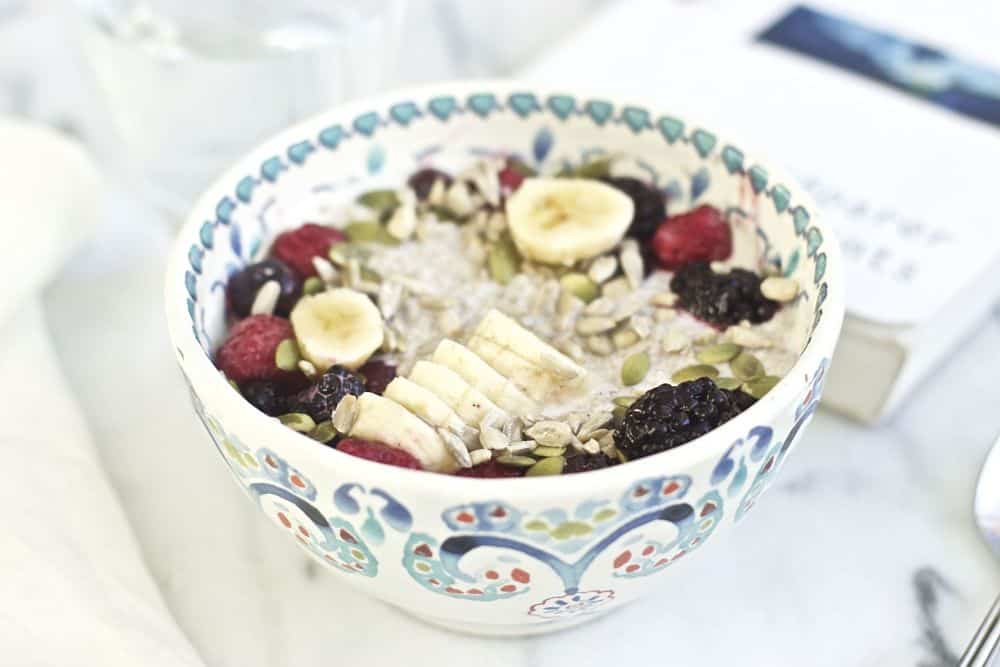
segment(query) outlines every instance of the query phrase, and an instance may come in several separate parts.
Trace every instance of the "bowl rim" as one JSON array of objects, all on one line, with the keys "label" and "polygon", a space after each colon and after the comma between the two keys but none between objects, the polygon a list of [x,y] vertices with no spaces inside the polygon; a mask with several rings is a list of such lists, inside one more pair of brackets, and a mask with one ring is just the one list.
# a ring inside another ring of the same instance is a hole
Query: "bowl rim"
[{"label": "bowl rim", "polygon": [[498,96],[531,92],[541,99],[561,94],[577,98],[608,100],[619,109],[630,105],[673,116],[689,127],[706,128],[684,114],[676,114],[654,100],[573,86],[565,88],[542,82],[519,79],[471,79],[448,81],[401,88],[338,105],[293,124],[257,144],[212,181],[192,205],[172,243],[166,272],[165,305],[170,338],[180,365],[196,393],[200,382],[209,382],[228,414],[239,413],[276,450],[303,453],[303,457],[323,457],[339,476],[354,479],[377,479],[399,485],[423,486],[422,482],[432,482],[439,494],[473,498],[475,493],[526,494],[536,497],[560,497],[591,493],[598,487],[625,487],[637,481],[667,474],[682,474],[706,459],[717,460],[731,444],[742,437],[767,414],[776,414],[782,405],[793,403],[800,387],[793,377],[809,377],[824,359],[832,356],[844,318],[845,302],[839,243],[813,200],[798,181],[745,141],[732,141],[730,133],[717,131],[717,123],[707,125],[718,138],[717,145],[736,144],[767,170],[770,180],[784,184],[794,195],[792,201],[810,211],[809,223],[821,229],[827,261],[825,277],[828,289],[823,316],[797,361],[768,394],[740,415],[685,445],[620,465],[584,473],[533,478],[475,478],[398,468],[345,454],[290,429],[253,407],[231,388],[193,334],[186,305],[187,293],[183,288],[191,239],[196,238],[208,212],[213,220],[215,205],[247,173],[294,142],[332,124],[349,122],[360,113],[374,110],[383,111],[396,103],[447,95],[463,98],[474,93],[492,93]]}]

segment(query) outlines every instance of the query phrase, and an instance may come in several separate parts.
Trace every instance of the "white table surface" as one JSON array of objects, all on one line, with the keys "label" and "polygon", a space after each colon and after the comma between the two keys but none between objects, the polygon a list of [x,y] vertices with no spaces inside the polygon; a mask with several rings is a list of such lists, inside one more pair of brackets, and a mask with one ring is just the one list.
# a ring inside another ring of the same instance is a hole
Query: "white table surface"
[{"label": "white table surface", "polygon": [[[359,594],[313,565],[258,512],[232,481],[194,416],[171,354],[162,313],[162,276],[169,231],[156,216],[117,197],[107,227],[45,295],[47,314],[63,366],[83,406],[105,462],[155,578],[179,624],[212,667],[249,667],[343,663],[376,665],[476,663],[480,665],[589,665],[603,662],[694,665],[949,666],[1000,586],[1000,565],[976,534],[970,512],[977,470],[1000,426],[1000,359],[1000,311],[984,323],[890,423],[868,430],[820,412],[774,487],[749,520],[663,579],[659,592],[601,621],[554,636],[520,640],[485,640],[453,635],[431,628]],[[38,114],[53,120],[73,110],[55,108]]]}]

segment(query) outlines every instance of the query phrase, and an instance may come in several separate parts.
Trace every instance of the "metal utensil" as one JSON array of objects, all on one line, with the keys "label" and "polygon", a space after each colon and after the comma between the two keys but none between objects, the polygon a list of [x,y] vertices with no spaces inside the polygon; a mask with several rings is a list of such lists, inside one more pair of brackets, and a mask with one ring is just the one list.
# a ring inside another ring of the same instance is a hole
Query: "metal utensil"
[{"label": "metal utensil", "polygon": [[[998,439],[988,455],[979,478],[974,505],[974,513],[977,524],[987,543],[996,554],[1000,555],[1000,439]],[[959,661],[958,667],[984,667],[990,664],[1000,642],[1000,596],[995,601]]]}]

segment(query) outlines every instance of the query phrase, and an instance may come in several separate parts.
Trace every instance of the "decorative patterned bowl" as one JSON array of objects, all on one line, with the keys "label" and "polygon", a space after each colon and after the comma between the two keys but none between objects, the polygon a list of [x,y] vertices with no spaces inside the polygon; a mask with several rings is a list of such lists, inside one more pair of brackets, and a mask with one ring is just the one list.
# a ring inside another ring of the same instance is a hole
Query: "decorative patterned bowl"
[{"label": "decorative patterned bowl", "polygon": [[[431,622],[473,633],[504,635],[541,633],[568,627],[628,602],[648,587],[646,577],[669,577],[717,533],[742,520],[771,482],[815,410],[842,321],[844,301],[839,252],[802,188],[728,139],[692,121],[639,104],[507,82],[471,82],[415,89],[347,105],[306,121],[263,143],[209,188],[195,205],[178,239],[167,278],[166,301],[171,336],[197,412],[223,460],[254,503],[309,554],[351,584]],[[749,218],[770,262],[801,283],[795,336],[803,342],[801,357],[790,372],[766,397],[742,415],[696,441],[670,451],[602,471],[552,478],[477,480],[410,471],[368,462],[320,445],[256,411],[232,389],[213,366],[209,355],[224,335],[224,285],[229,274],[258,255],[274,234],[342,205],[365,188],[398,185],[425,158],[453,169],[486,152],[514,153],[543,168],[581,161],[604,150],[640,157],[650,178],[669,195],[669,209],[675,213],[706,201]]]}]

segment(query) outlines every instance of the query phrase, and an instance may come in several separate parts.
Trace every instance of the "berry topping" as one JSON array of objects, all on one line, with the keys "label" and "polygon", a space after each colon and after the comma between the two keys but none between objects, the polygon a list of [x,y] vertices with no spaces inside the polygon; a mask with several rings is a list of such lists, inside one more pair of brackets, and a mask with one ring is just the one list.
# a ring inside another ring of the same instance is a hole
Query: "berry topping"
[{"label": "berry topping", "polygon": [[248,266],[230,277],[226,291],[229,307],[236,316],[242,318],[248,316],[259,289],[268,281],[276,281],[280,288],[279,298],[273,313],[282,316],[287,316],[301,294],[301,281],[294,271],[278,260],[268,259]]},{"label": "berry topping", "polygon": [[311,223],[307,223],[297,229],[282,233],[276,238],[272,247],[272,254],[292,268],[303,278],[316,275],[316,271],[312,261],[314,257],[327,257],[330,247],[345,240],[345,235],[339,230]]},{"label": "berry topping", "polygon": [[729,258],[732,252],[732,232],[722,212],[712,206],[704,205],[686,213],[670,217],[659,226],[652,238],[652,245],[661,267],[667,270],[676,270],[688,263],[696,261],[721,261]]},{"label": "berry topping", "polygon": [[427,199],[436,181],[441,180],[445,187],[450,186],[452,182],[452,177],[448,174],[442,171],[432,168],[424,168],[411,175],[407,182],[408,186],[413,190],[419,200],[423,201]]},{"label": "berry topping", "polygon": [[229,331],[229,335],[216,354],[217,365],[227,378],[239,384],[252,380],[267,380],[286,381],[292,378],[293,374],[279,369],[275,362],[275,353],[278,346],[283,340],[294,337],[290,322],[282,318],[268,315],[255,315],[236,323]]},{"label": "berry topping", "polygon": [[277,383],[265,380],[255,380],[243,384],[240,388],[241,393],[246,400],[259,410],[270,416],[277,416],[287,412],[287,399]]},{"label": "berry topping", "polygon": [[359,377],[343,366],[335,365],[330,368],[313,383],[289,399],[288,406],[290,411],[308,414],[317,423],[331,419],[332,414],[340,400],[348,394],[359,396],[364,392],[365,386]]},{"label": "berry topping", "polygon": [[562,472],[565,474],[585,472],[606,468],[619,463],[619,461],[601,453],[596,455],[584,454],[577,454],[568,456]]},{"label": "berry topping", "polygon": [[753,323],[761,323],[771,319],[779,307],[778,303],[764,297],[760,290],[761,278],[749,270],[735,268],[727,273],[715,273],[706,262],[695,262],[682,267],[671,279],[671,288],[678,297],[678,306],[701,320],[721,328],[747,320]]},{"label": "berry topping", "polygon": [[358,374],[363,378],[365,385],[365,390],[375,394],[382,395],[386,387],[397,376],[397,368],[395,365],[382,360],[370,360],[358,370]]},{"label": "berry topping", "polygon": [[755,402],[753,398],[743,392],[721,389],[709,378],[701,378],[676,385],[663,384],[646,392],[629,408],[614,436],[615,444],[630,460],[647,456],[680,446],[705,434],[739,414]]},{"label": "berry topping", "polygon": [[515,167],[507,164],[499,173],[498,178],[500,183],[502,195],[508,195],[517,190],[520,186],[526,177],[524,173]]},{"label": "berry topping", "polygon": [[494,460],[491,460],[469,468],[464,468],[457,471],[455,475],[464,477],[479,478],[505,478],[520,477],[523,473],[523,469],[501,465]]},{"label": "berry topping", "polygon": [[645,241],[652,237],[666,217],[665,200],[663,194],[651,186],[638,179],[627,177],[606,177],[601,180],[624,193],[631,198],[634,206],[634,214],[627,235]]},{"label": "berry topping", "polygon": [[380,442],[349,438],[341,441],[337,444],[337,449],[353,456],[384,464],[405,468],[420,470],[422,467],[416,458],[404,451]]}]

